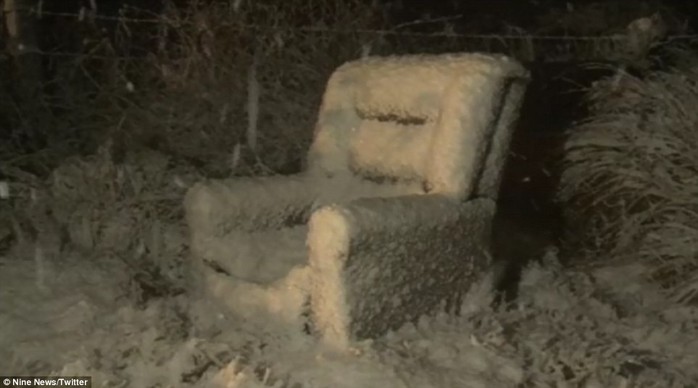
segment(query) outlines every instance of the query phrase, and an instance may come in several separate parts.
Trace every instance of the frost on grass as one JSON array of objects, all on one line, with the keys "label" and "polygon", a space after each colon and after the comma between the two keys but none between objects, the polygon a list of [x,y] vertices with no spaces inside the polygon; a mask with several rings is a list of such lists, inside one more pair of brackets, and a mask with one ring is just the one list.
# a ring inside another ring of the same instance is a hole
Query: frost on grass
[{"label": "frost on grass", "polygon": [[[193,292],[142,299],[143,290],[129,263],[106,251],[100,256],[64,252],[57,257],[48,283],[50,295],[34,286],[34,261],[17,248],[2,257],[0,276],[0,368],[22,374],[92,375],[98,384],[131,387],[177,386],[184,387],[415,387],[512,387],[527,386],[578,387],[689,387],[697,381],[698,311],[693,307],[671,303],[644,280],[641,263],[618,268],[609,267],[589,273],[562,269],[552,257],[529,268],[524,274],[519,301],[509,309],[494,309],[489,306],[494,297],[486,283],[476,286],[464,301],[461,317],[443,314],[430,318],[425,317],[371,341],[360,342],[348,352],[337,353],[320,346],[314,337],[259,316],[237,317],[223,314],[219,305]],[[107,243],[97,238],[97,246]]]},{"label": "frost on grass", "polygon": [[[433,317],[424,317],[415,324],[409,324],[378,339],[361,343],[348,353],[333,353],[313,343],[287,337],[262,354],[257,362],[269,369],[274,382],[283,381],[284,386],[311,387],[450,387],[457,386],[480,387],[691,387],[698,378],[694,366],[698,359],[692,350],[698,345],[698,309],[679,306],[661,298],[639,278],[626,277],[622,285],[616,281],[620,274],[633,273],[627,268],[609,268],[595,274],[562,269],[551,252],[546,261],[530,266],[524,273],[520,300],[508,309],[490,307],[494,297],[485,280],[473,288],[464,302],[461,317],[444,314]],[[258,386],[259,379],[249,384],[238,385],[242,387]]]}]

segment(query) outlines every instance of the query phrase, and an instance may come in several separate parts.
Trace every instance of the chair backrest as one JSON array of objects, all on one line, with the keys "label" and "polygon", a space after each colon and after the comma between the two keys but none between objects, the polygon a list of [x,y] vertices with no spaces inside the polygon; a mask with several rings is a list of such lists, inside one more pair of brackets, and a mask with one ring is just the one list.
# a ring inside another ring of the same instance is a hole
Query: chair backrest
[{"label": "chair backrest", "polygon": [[512,133],[529,77],[527,70],[517,62],[505,56],[477,54],[447,54],[391,57],[372,57],[347,63],[334,72],[327,84],[307,162],[308,170],[329,175],[348,173],[371,179],[389,179],[393,181],[420,182],[426,191],[446,194],[462,200],[484,196],[496,199],[503,167]]}]

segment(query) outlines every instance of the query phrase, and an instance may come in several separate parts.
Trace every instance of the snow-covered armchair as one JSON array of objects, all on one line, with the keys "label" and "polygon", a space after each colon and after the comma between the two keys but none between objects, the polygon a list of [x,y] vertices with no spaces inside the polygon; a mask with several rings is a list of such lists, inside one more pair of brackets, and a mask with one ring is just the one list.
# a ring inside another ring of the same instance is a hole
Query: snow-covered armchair
[{"label": "snow-covered armchair", "polygon": [[453,54],[368,58],[344,64],[334,72],[327,85],[305,171],[298,175],[206,181],[193,186],[184,202],[191,235],[191,249],[208,293],[232,311],[240,315],[270,313],[291,322],[308,325],[327,343],[344,348],[353,341],[378,336],[416,318],[443,308],[458,309],[461,296],[489,264],[489,243],[497,193],[513,127],[528,80],[528,73],[517,61],[501,56],[474,54]]}]

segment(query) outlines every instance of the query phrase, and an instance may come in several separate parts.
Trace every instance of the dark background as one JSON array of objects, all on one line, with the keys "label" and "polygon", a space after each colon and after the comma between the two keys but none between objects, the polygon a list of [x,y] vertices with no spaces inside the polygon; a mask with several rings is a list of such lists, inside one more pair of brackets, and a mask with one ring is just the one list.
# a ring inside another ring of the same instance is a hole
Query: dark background
[{"label": "dark background", "polygon": [[[595,3],[603,3],[607,7],[616,6],[620,13],[624,10],[644,6],[657,9],[672,10],[678,15],[676,22],[683,23],[692,30],[697,30],[698,2],[687,0],[672,0],[652,1],[622,0],[598,1],[582,0],[572,1],[550,0],[403,0],[399,1],[389,0],[378,0],[378,3],[385,5],[391,10],[390,14],[396,23],[416,20],[428,15],[434,18],[458,15],[463,15],[457,25],[461,31],[475,31],[483,33],[500,31],[506,25],[513,25],[528,31],[535,31],[541,28],[538,17],[552,8],[566,9],[569,4],[576,8]],[[156,12],[166,3],[162,0],[101,0],[97,2],[100,15],[115,15],[122,6],[129,6]],[[59,0],[61,1],[46,2],[44,6],[48,11],[74,12],[82,6],[89,7],[89,1],[83,0]],[[186,4],[192,0],[173,0],[173,4]],[[368,6],[372,1],[366,0]]]}]

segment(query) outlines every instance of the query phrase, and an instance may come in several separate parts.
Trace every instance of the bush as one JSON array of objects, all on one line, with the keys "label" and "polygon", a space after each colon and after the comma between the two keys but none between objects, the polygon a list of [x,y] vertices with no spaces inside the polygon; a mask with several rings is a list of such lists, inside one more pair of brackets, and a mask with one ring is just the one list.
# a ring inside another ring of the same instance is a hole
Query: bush
[{"label": "bush", "polygon": [[568,207],[568,217],[575,227],[569,233],[584,236],[577,242],[599,258],[599,253],[610,261],[640,260],[648,266],[647,275],[665,287],[675,299],[683,302],[698,301],[698,252],[695,245],[698,240],[698,126],[698,72],[694,66],[681,70],[654,72],[642,78],[625,74],[596,82],[589,92],[590,118],[572,129],[566,147],[566,165],[561,184],[560,198]]}]

